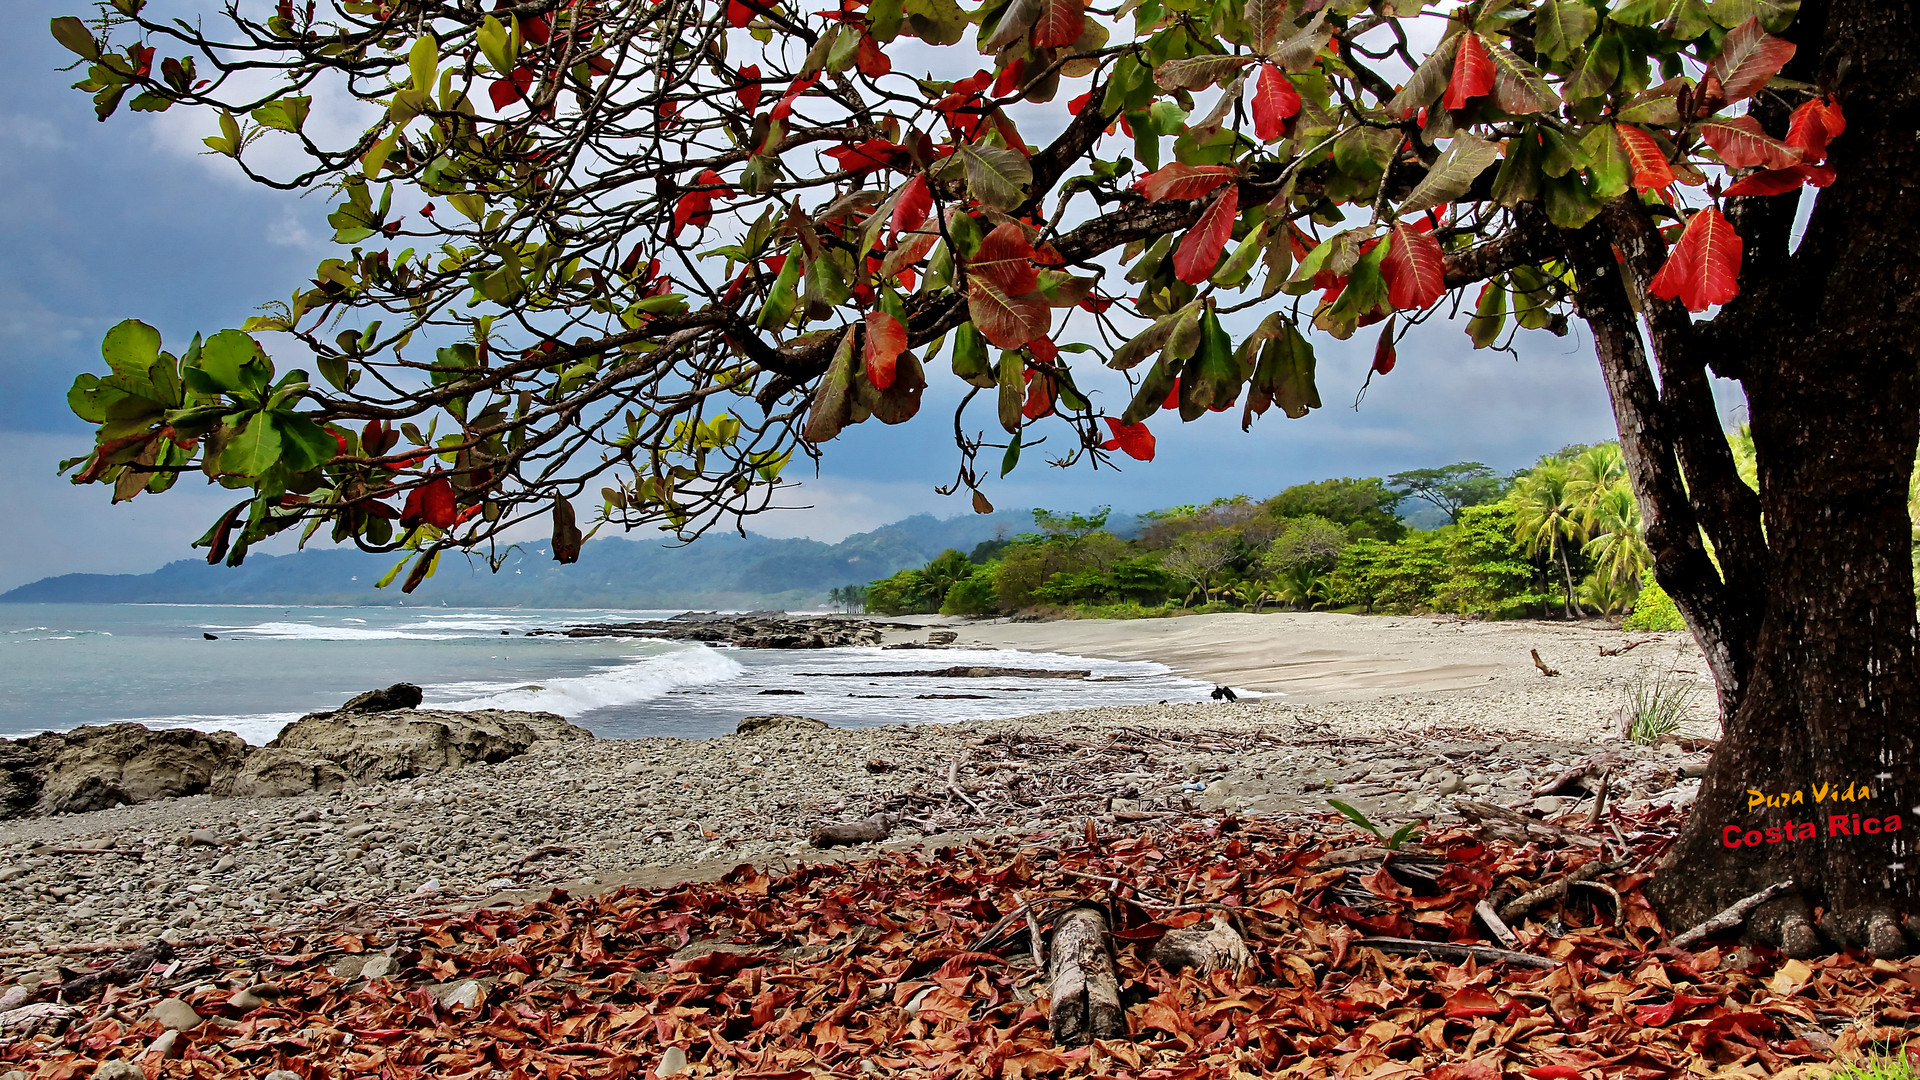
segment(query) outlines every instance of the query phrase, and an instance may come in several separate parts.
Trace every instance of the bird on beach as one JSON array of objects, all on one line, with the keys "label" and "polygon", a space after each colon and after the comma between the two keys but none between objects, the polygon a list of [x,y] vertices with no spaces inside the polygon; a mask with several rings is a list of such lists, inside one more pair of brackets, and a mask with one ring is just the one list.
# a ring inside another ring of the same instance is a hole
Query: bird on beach
[{"label": "bird on beach", "polygon": [[1231,687],[1217,684],[1211,692],[1211,696],[1213,700],[1231,703],[1235,702],[1239,699]]}]

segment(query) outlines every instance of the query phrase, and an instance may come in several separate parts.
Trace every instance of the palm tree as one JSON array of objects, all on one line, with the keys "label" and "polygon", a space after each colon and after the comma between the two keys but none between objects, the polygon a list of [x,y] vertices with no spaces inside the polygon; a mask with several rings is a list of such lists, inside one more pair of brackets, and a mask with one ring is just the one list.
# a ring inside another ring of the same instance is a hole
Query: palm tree
[{"label": "palm tree", "polygon": [[1630,486],[1623,480],[1597,490],[1581,510],[1581,525],[1588,538],[1585,550],[1597,573],[1621,589],[1634,591],[1650,561],[1650,554],[1644,539],[1639,505]]},{"label": "palm tree", "polygon": [[1543,553],[1550,562],[1557,557],[1562,566],[1570,614],[1584,615],[1571,574],[1568,546],[1584,540],[1584,530],[1569,498],[1570,468],[1565,462],[1549,459],[1519,479],[1510,495],[1516,515],[1515,539],[1530,558]]},{"label": "palm tree", "polygon": [[1621,448],[1616,441],[1589,446],[1569,462],[1566,495],[1578,513],[1584,515],[1603,491],[1630,482]]}]

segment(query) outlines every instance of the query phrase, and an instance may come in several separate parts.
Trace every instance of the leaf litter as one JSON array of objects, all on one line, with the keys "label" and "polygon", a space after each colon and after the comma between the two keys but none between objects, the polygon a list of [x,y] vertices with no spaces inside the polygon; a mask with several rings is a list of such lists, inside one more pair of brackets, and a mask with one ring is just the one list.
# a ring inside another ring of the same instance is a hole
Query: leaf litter
[{"label": "leaf litter", "polygon": [[[19,1067],[33,1080],[92,1076],[104,1061],[133,1059],[149,1077],[256,1078],[281,1068],[303,1079],[388,1078],[846,1077],[1271,1076],[1381,1080],[1821,1075],[1820,1062],[1903,1038],[1920,1017],[1920,968],[1847,953],[1807,963],[1732,944],[1677,950],[1639,889],[1679,828],[1679,813],[1659,804],[1611,818],[1606,848],[1510,839],[1460,826],[1439,829],[1397,852],[1369,846],[1337,819],[1308,823],[1222,817],[1159,827],[1081,828],[769,872],[744,864],[718,881],[574,897],[560,890],[529,906],[435,913],[384,925],[271,937],[172,961],[84,1003],[66,1027],[0,1043],[0,1072]],[[1048,1038],[1047,978],[1029,952],[1051,917],[1088,900],[1107,909],[1129,1036],[1058,1047]],[[1164,970],[1148,956],[1166,932],[1205,924],[1219,914],[1240,930],[1253,963],[1202,975]],[[1511,929],[1517,956],[1504,955],[1475,913],[1609,857],[1620,867],[1529,911]],[[152,1007],[179,996],[207,1021],[166,1041]],[[390,957],[387,976],[362,980],[363,957]]]}]

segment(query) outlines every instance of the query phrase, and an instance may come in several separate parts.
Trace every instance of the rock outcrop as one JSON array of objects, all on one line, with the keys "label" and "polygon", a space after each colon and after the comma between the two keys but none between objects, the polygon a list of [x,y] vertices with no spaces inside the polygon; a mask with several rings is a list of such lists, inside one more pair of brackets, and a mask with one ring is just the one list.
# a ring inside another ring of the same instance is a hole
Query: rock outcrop
[{"label": "rock outcrop", "polygon": [[774,732],[784,729],[790,731],[817,731],[829,729],[829,725],[823,721],[813,718],[789,714],[772,714],[745,717],[737,724],[736,735],[755,735]]},{"label": "rock outcrop", "polygon": [[423,699],[423,691],[418,685],[402,682],[378,690],[368,691],[347,701],[337,712],[346,713],[375,713],[418,708]]},{"label": "rock outcrop", "polygon": [[5,743],[0,752],[0,813],[10,816],[74,813],[207,792],[235,775],[249,750],[239,736],[226,732],[208,733],[186,728],[151,730],[139,724],[123,723],[38,735]]},{"label": "rock outcrop", "polygon": [[602,637],[645,637],[767,649],[807,649],[881,645],[884,629],[918,629],[918,625],[832,617],[790,617],[782,613],[753,613],[742,615],[718,615],[710,613],[690,613],[670,619],[635,623],[578,625],[562,630],[533,630],[528,636],[562,635],[579,638]]},{"label": "rock outcrop", "polygon": [[355,698],[339,711],[311,714],[290,725],[267,747],[250,747],[235,734],[181,728],[154,730],[130,722],[0,741],[0,819],[83,812],[190,795],[280,797],[339,790],[354,784],[408,778],[473,764],[498,762],[517,756],[541,740],[591,740],[591,733],[554,714],[485,710],[468,713],[395,707],[365,712],[366,707],[420,699],[418,687],[401,684]]},{"label": "rock outcrop", "polygon": [[[291,752],[323,760],[339,768],[348,780],[360,783],[402,779],[478,763],[494,763],[519,755],[540,740],[593,739],[592,734],[554,714],[490,710],[463,712],[409,709],[375,713],[313,713],[289,725],[260,752]],[[288,756],[285,775],[290,779],[297,774]]]}]

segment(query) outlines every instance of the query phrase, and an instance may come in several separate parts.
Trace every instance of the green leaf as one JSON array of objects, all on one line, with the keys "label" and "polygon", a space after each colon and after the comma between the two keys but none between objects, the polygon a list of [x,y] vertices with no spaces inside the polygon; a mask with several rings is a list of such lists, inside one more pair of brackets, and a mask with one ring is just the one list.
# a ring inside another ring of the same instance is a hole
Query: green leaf
[{"label": "green leaf", "polygon": [[1499,159],[1500,149],[1498,145],[1471,132],[1463,131],[1456,135],[1400,208],[1403,214],[1416,212],[1440,206],[1453,201],[1466,193],[1481,173]]},{"label": "green leaf", "polygon": [[1033,178],[1031,166],[1026,157],[1017,151],[984,146],[976,143],[963,143],[960,148],[970,193],[983,204],[1002,211],[1011,211],[1026,200],[1026,188]]},{"label": "green leaf", "polygon": [[102,342],[102,354],[114,374],[136,376],[144,379],[158,357],[161,344],[161,335],[155,328],[136,320],[126,320],[110,329]]},{"label": "green leaf", "polygon": [[1749,18],[1757,18],[1765,30],[1778,35],[1788,29],[1801,5],[1801,0],[1710,0],[1709,9],[1712,19],[1721,26],[1730,29],[1739,25]]},{"label": "green leaf", "polygon": [[1565,61],[1577,52],[1598,25],[1598,13],[1584,0],[1545,0],[1535,14],[1535,48],[1539,54],[1554,60]]},{"label": "green leaf", "polygon": [[326,429],[306,417],[289,413],[272,414],[272,422],[278,433],[281,447],[281,458],[292,472],[304,472],[329,462],[337,455],[338,443]]},{"label": "green leaf", "polygon": [[187,367],[185,372],[189,386],[201,393],[237,392],[263,389],[271,379],[271,368],[254,339],[241,331],[228,329],[213,335],[202,347],[198,364]]},{"label": "green leaf", "polygon": [[1238,287],[1248,279],[1254,264],[1265,250],[1268,222],[1263,220],[1247,234],[1231,257],[1216,270],[1211,279],[1214,284],[1229,288]]},{"label": "green leaf", "polygon": [[258,477],[280,460],[282,453],[282,441],[281,432],[272,414],[257,412],[249,416],[244,426],[229,439],[219,459],[219,468],[222,472],[239,476]]},{"label": "green leaf", "polygon": [[1398,851],[1408,839],[1414,835],[1420,827],[1420,823],[1416,821],[1408,823],[1399,829],[1387,840],[1386,847],[1391,851]]},{"label": "green leaf", "polygon": [[1019,461],[1022,443],[1020,434],[1016,432],[1013,436],[1004,454],[999,475],[1003,479],[1014,470]]},{"label": "green leaf", "polygon": [[253,110],[250,115],[253,120],[265,127],[288,132],[299,132],[310,110],[312,100],[311,96],[288,96],[266,103]]},{"label": "green leaf", "polygon": [[1200,347],[1181,375],[1179,404],[1182,420],[1193,421],[1209,410],[1229,407],[1237,398],[1245,375],[1228,336],[1215,311],[1209,306],[1200,319]]},{"label": "green leaf", "polygon": [[411,87],[415,92],[430,95],[434,90],[438,75],[439,53],[437,41],[431,33],[422,35],[409,50],[408,63],[412,81]]},{"label": "green leaf", "polygon": [[508,76],[517,65],[514,37],[496,17],[490,14],[485,16],[476,30],[476,40],[491,66],[502,76]]},{"label": "green leaf", "polygon": [[1610,33],[1596,38],[1583,57],[1575,74],[1565,85],[1567,97],[1574,100],[1601,97],[1611,90],[1626,62],[1626,49],[1621,37]]},{"label": "green leaf", "polygon": [[60,45],[88,60],[99,60],[101,56],[99,44],[81,19],[71,16],[54,17],[49,23],[52,35]]},{"label": "green leaf", "polygon": [[951,362],[954,374],[971,385],[983,388],[993,388],[996,383],[985,340],[970,321],[961,323],[954,331],[954,341]]},{"label": "green leaf", "polygon": [[1498,43],[1487,39],[1484,45],[1493,61],[1495,72],[1493,99],[1496,106],[1504,112],[1517,116],[1554,111],[1560,106],[1561,100],[1548,85],[1538,70]]},{"label": "green leaf", "polygon": [[1463,23],[1450,22],[1448,34],[1419,65],[1412,76],[1388,104],[1387,111],[1390,116],[1398,116],[1429,106],[1440,98],[1450,79],[1464,29]]},{"label": "green leaf", "polygon": [[968,16],[954,0],[902,0],[902,10],[909,32],[931,45],[951,45],[960,41],[970,23]]},{"label": "green leaf", "polygon": [[1164,90],[1180,90],[1195,91],[1228,81],[1242,69],[1255,62],[1257,58],[1250,56],[1203,55],[1196,57],[1168,61],[1155,68],[1153,74],[1154,82]]},{"label": "green leaf", "polygon": [[903,9],[902,0],[873,0],[868,9],[868,33],[878,42],[882,44],[890,43],[898,36],[903,18]]},{"label": "green leaf", "polygon": [[1025,374],[1024,361],[1018,352],[1006,351],[1000,355],[996,372],[998,385],[997,408],[998,419],[1004,429],[1010,434],[1018,434],[1022,425],[1022,409],[1025,393]]},{"label": "green leaf", "polygon": [[818,444],[835,438],[853,419],[852,378],[854,333],[850,326],[840,337],[840,341],[828,370],[818,386],[802,435],[808,442]]},{"label": "green leaf", "polygon": [[767,298],[755,326],[762,330],[777,331],[787,324],[798,302],[797,288],[803,263],[803,247],[795,242],[788,251],[785,262],[769,291]]},{"label": "green leaf", "polygon": [[1529,126],[1506,144],[1505,156],[1493,183],[1490,197],[1498,204],[1511,207],[1540,196],[1543,153],[1536,127]]},{"label": "green leaf", "polygon": [[1488,347],[1497,342],[1504,328],[1507,310],[1507,294],[1505,285],[1501,280],[1495,279],[1484,286],[1478,301],[1475,314],[1469,321],[1466,331],[1472,340],[1476,349]]},{"label": "green leaf", "polygon": [[1382,835],[1369,819],[1357,809],[1346,803],[1336,800],[1329,800],[1329,804],[1344,816],[1374,836],[1378,837]]},{"label": "green leaf", "polygon": [[1631,160],[1613,125],[1601,124],[1590,129],[1581,144],[1588,160],[1588,171],[1592,181],[1594,197],[1603,202],[1611,199],[1625,192],[1630,184],[1633,171]]},{"label": "green leaf", "polygon": [[1571,230],[1581,228],[1598,215],[1603,206],[1578,173],[1570,173],[1562,178],[1547,177],[1543,181],[1546,209],[1549,220],[1558,227]]}]

